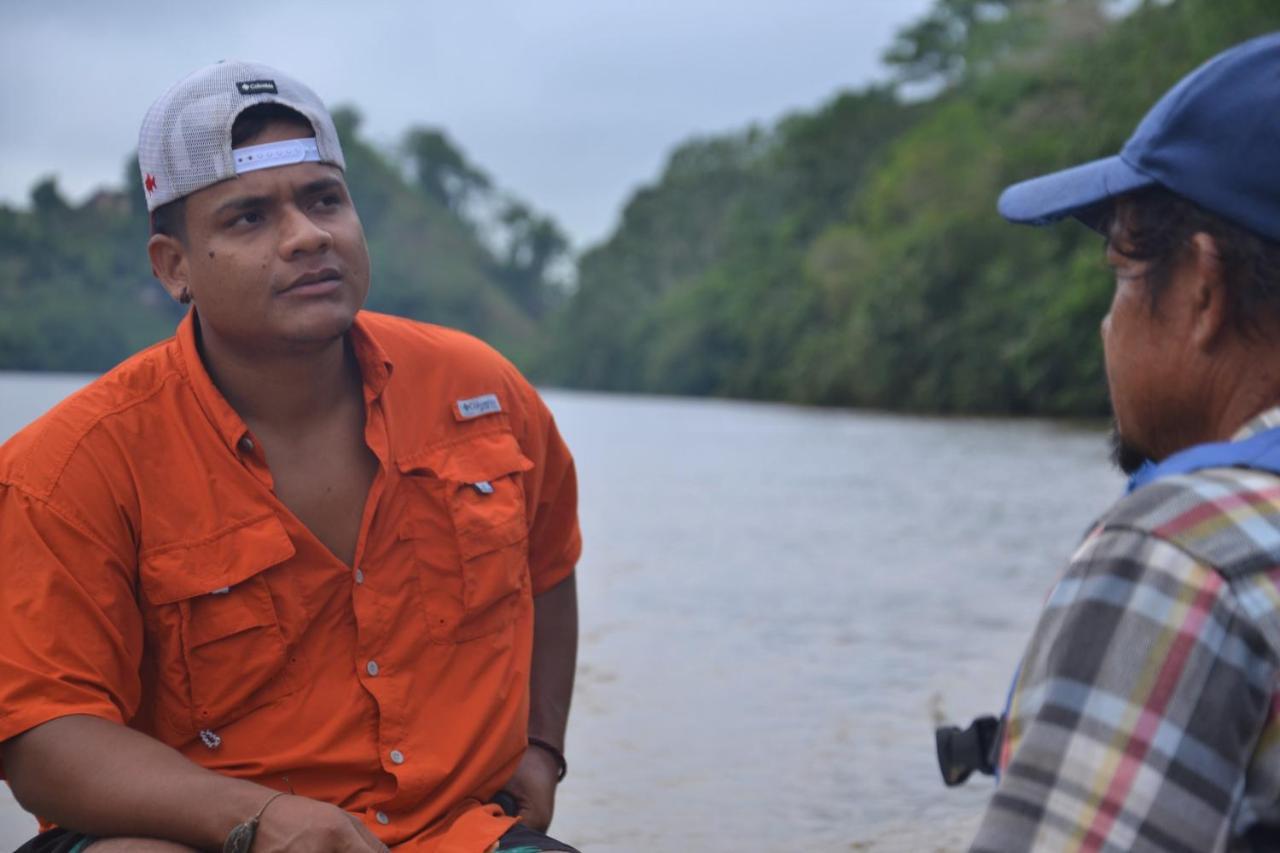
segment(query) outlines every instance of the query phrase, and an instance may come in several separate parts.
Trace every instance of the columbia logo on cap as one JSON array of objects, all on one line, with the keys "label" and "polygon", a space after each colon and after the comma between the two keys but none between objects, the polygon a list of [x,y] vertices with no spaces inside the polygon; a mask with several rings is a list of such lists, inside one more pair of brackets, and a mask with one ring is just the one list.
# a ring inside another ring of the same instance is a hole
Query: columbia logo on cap
[{"label": "columbia logo on cap", "polygon": [[253,80],[251,81],[238,82],[236,86],[241,95],[278,94],[278,90],[274,80]]}]

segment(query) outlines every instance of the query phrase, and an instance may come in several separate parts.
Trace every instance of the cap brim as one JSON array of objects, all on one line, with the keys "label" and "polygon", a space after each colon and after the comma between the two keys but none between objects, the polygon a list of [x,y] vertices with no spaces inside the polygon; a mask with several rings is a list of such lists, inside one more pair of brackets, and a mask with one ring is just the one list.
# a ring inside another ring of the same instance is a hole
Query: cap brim
[{"label": "cap brim", "polygon": [[1113,156],[1012,185],[1001,194],[998,203],[999,214],[1012,222],[1035,225],[1045,225],[1073,215],[1091,228],[1100,229],[1104,224],[1110,201],[1118,196],[1156,184],[1155,180],[1131,166],[1119,156]]}]

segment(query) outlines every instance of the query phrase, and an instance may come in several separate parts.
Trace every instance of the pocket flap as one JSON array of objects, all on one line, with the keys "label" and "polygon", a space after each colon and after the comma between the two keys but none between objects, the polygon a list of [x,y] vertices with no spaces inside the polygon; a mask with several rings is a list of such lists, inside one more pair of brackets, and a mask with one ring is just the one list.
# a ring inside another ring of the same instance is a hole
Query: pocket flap
[{"label": "pocket flap", "polygon": [[514,435],[510,431],[503,430],[468,436],[460,440],[420,450],[397,460],[398,469],[403,473],[426,470],[441,479],[464,483],[474,483],[493,480],[512,474],[531,470],[535,465],[523,453]]},{"label": "pocket flap", "polygon": [[491,527],[473,529],[468,535],[457,537],[460,554],[465,561],[490,552],[520,542],[528,537],[528,527],[524,516],[519,516]]},{"label": "pocket flap", "polygon": [[238,584],[263,571],[292,557],[297,552],[284,526],[273,513],[202,539],[143,555],[140,560],[140,571],[143,594],[151,604],[161,605],[225,590]]}]

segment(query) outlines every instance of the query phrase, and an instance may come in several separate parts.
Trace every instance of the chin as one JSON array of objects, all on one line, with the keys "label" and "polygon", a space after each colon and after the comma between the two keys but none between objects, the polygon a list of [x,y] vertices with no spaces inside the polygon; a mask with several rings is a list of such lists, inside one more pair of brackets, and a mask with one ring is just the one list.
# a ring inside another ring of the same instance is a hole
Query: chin
[{"label": "chin", "polygon": [[1153,460],[1149,453],[1130,441],[1122,434],[1118,425],[1113,421],[1110,435],[1111,451],[1111,461],[1118,469],[1126,475],[1131,475],[1135,473],[1147,463]]},{"label": "chin", "polygon": [[306,316],[289,317],[280,330],[279,339],[293,345],[306,347],[323,346],[345,336],[353,324],[358,309],[354,310],[344,307],[338,310],[336,306],[331,306],[334,310],[304,312]]}]

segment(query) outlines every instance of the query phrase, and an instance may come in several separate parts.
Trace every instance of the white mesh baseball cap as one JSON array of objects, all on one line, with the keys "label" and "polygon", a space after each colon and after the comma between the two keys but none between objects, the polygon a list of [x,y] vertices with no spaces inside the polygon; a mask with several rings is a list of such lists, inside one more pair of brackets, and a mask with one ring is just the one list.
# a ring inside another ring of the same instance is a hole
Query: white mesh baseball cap
[{"label": "white mesh baseball cap", "polygon": [[[345,170],[345,163],[332,118],[319,97],[309,87],[265,64],[239,61],[222,61],[193,72],[166,91],[151,107],[143,120],[139,140],[138,157],[148,211],[249,170],[306,161],[329,163]],[[244,109],[262,103],[275,103],[297,111],[309,121],[315,132],[314,140],[300,140],[246,148],[232,153],[231,128]]]}]

